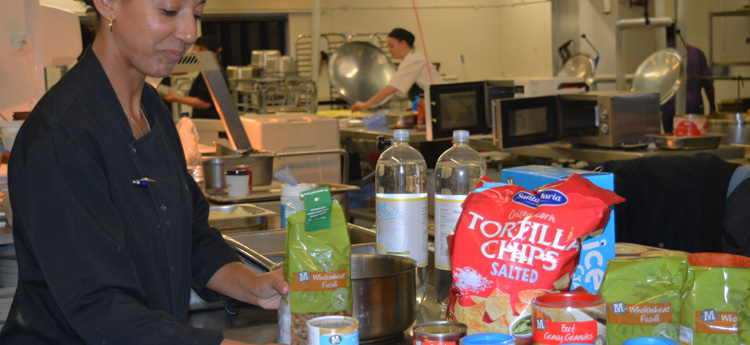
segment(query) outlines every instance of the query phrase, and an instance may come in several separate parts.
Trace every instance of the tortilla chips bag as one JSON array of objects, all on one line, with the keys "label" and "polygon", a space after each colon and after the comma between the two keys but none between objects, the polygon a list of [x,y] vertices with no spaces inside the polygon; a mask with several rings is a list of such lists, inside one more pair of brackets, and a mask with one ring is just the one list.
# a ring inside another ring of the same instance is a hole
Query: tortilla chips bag
[{"label": "tortilla chips bag", "polygon": [[573,174],[567,179],[540,187],[530,192],[519,186],[511,185],[480,189],[469,195],[463,205],[463,210],[456,227],[452,245],[453,287],[447,317],[468,325],[468,334],[497,332],[509,334],[508,327],[515,318],[530,311],[530,304],[534,297],[557,290],[569,290],[571,276],[577,264],[580,248],[580,237],[605,226],[610,214],[610,205],[625,201],[613,192],[600,188],[577,174]]},{"label": "tortilla chips bag", "polygon": [[284,275],[291,288],[289,295],[283,297],[280,310],[284,309],[286,315],[281,315],[279,322],[279,336],[277,342],[294,345],[307,345],[307,321],[317,317],[329,315],[342,315],[351,316],[353,306],[351,276],[351,248],[348,230],[342,208],[337,202],[333,202],[328,187],[301,192],[306,210],[295,213],[287,218],[289,223],[286,240]]}]

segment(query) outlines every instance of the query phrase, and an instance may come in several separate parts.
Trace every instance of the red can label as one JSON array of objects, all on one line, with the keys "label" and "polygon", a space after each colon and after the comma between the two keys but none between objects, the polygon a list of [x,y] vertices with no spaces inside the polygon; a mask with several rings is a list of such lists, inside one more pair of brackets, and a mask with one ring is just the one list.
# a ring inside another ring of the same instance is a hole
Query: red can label
[{"label": "red can label", "polygon": [[597,336],[597,320],[569,322],[557,322],[534,317],[533,322],[534,322],[533,335],[533,343],[552,345],[575,343],[584,343],[593,344]]}]

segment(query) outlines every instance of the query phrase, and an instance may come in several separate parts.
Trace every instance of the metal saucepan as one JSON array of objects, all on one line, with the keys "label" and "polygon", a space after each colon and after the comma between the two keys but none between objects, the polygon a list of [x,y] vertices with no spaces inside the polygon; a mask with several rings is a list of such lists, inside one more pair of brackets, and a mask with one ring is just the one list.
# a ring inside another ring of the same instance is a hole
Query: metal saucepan
[{"label": "metal saucepan", "polygon": [[353,306],[353,316],[359,320],[359,327],[360,339],[364,340],[389,338],[400,335],[411,326],[416,318],[416,261],[409,258],[391,255],[371,254],[352,254],[351,263]]},{"label": "metal saucepan", "polygon": [[405,129],[412,128],[416,125],[417,121],[417,113],[411,112],[401,112],[397,113],[390,113],[386,114],[386,123],[388,128],[395,129]]},{"label": "metal saucepan", "polygon": [[[410,258],[391,255],[375,254],[351,254],[351,275],[353,302],[353,317],[359,321],[359,337],[361,341],[377,341],[397,337],[402,335],[414,322],[416,318],[416,261]],[[271,271],[283,268],[283,263],[279,263],[272,266]]]}]

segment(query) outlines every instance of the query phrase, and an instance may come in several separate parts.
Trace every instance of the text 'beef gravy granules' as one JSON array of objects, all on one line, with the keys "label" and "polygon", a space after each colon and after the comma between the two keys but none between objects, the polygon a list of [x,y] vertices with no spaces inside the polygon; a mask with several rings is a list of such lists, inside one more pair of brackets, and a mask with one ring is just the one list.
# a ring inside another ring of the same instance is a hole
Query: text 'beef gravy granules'
[{"label": "text 'beef gravy granules'", "polygon": [[[511,185],[482,189],[469,195],[463,205],[463,210],[456,227],[452,248],[453,288],[446,318],[467,324],[469,334],[495,332],[509,334],[509,324],[520,314],[530,312],[530,304],[533,298],[553,291],[569,290],[571,276],[577,263],[580,249],[580,237],[603,227],[609,218],[611,205],[625,200],[612,192],[600,188],[575,173],[569,178],[528,191],[519,186]],[[530,324],[523,324],[526,334],[531,331]]]},{"label": "text 'beef gravy granules'", "polygon": [[586,293],[572,293],[557,293],[536,297],[532,302],[533,345],[586,344],[607,345],[606,308],[606,303],[602,297]]}]

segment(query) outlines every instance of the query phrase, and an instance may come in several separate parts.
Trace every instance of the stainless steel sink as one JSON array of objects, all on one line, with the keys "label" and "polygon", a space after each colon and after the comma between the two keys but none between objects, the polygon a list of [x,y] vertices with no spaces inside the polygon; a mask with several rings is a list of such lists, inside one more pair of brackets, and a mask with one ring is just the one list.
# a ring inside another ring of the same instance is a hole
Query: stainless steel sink
[{"label": "stainless steel sink", "polygon": [[[256,231],[244,233],[228,234],[223,235],[228,244],[234,247],[243,260],[243,262],[258,272],[266,272],[271,270],[271,267],[277,263],[283,262],[286,236],[286,229],[276,230]],[[347,224],[352,248],[352,253],[365,254],[376,254],[376,231],[352,224]]]},{"label": "stainless steel sink", "polygon": [[252,204],[243,203],[241,204],[227,205],[211,206],[208,221],[209,225],[221,231],[237,230],[250,231],[264,230],[269,219],[267,218],[277,216],[277,213],[265,209]]}]

